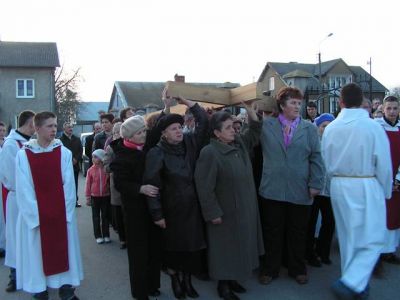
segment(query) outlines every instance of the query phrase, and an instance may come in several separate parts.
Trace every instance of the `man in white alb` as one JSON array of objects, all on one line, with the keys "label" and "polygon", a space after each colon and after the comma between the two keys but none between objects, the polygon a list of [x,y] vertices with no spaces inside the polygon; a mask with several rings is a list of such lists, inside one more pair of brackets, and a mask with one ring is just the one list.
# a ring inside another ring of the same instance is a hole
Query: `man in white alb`
[{"label": "man in white alb", "polygon": [[368,299],[368,283],[374,266],[378,259],[385,242],[386,215],[385,200],[391,198],[392,188],[392,172],[389,142],[386,134],[381,126],[376,122],[369,118],[367,111],[359,107],[363,100],[363,94],[361,89],[357,84],[351,83],[344,86],[341,92],[340,105],[342,109],[337,119],[327,126],[322,143],[322,150],[328,175],[331,179],[330,188],[332,204],[335,217],[340,248],[342,277],[331,287],[337,299]]}]

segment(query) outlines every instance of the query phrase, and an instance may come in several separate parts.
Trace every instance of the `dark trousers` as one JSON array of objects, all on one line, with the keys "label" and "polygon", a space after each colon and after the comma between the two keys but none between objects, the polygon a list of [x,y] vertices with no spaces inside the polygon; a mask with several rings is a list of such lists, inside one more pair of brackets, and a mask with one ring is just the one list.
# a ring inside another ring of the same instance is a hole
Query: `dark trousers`
[{"label": "dark trousers", "polygon": [[134,199],[128,203],[124,203],[123,210],[125,220],[127,243],[127,250],[129,266],[129,270],[131,293],[133,297],[140,299],[147,297],[148,293],[160,287],[160,276],[162,249],[161,236],[161,229],[156,226],[151,220],[146,204],[143,200]]},{"label": "dark trousers", "polygon": [[16,281],[16,269],[11,267],[10,269],[10,273],[9,276],[10,280],[12,280]]},{"label": "dark trousers", "polygon": [[[306,236],[310,209],[310,205],[298,205],[287,202],[276,201],[262,198],[260,211],[263,216],[262,221],[264,242],[266,253],[261,266],[261,272],[269,276],[276,277],[279,275],[283,252],[287,250],[287,256],[288,271],[290,276],[305,275],[307,272],[304,259],[306,242]],[[285,243],[287,248],[285,250]]]},{"label": "dark trousers", "polygon": [[122,207],[119,205],[111,205],[113,213],[113,219],[115,222],[119,237],[120,242],[126,242],[126,233],[124,218],[122,210]]},{"label": "dark trousers", "polygon": [[93,197],[92,195],[91,199],[92,215],[93,226],[95,238],[110,237],[109,229],[108,214],[110,204],[110,196],[102,197]]},{"label": "dark trousers", "polygon": [[76,204],[78,204],[78,183],[79,173],[79,169],[75,169],[74,167],[74,176],[76,191]]},{"label": "dark trousers", "polygon": [[[323,259],[329,259],[332,239],[334,232],[335,226],[335,222],[330,198],[325,196],[315,196],[313,204],[311,207],[310,219],[309,221],[307,237],[306,258],[309,258],[316,254]],[[318,217],[319,211],[321,211],[321,226],[318,237],[319,238],[315,239],[315,234],[316,224]]]}]

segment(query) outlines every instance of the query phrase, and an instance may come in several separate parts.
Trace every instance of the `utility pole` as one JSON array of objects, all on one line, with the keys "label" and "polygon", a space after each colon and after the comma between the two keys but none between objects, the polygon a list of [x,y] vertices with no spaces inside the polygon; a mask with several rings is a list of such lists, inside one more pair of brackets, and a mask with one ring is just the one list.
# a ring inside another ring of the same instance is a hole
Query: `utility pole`
[{"label": "utility pole", "polygon": [[[321,63],[322,65],[321,58],[321,45],[325,40],[333,35],[333,33],[329,33],[324,39],[319,42],[318,62],[319,66],[319,97],[321,97],[323,92],[322,80],[322,76]],[[323,97],[322,98],[323,100]]]},{"label": "utility pole", "polygon": [[369,62],[368,60],[367,64],[369,64],[369,76],[370,74],[369,79],[369,98],[372,102],[372,60],[370,56]]},{"label": "utility pole", "polygon": [[319,51],[318,55],[319,71],[319,95],[322,95],[322,78],[321,63],[321,52]]}]

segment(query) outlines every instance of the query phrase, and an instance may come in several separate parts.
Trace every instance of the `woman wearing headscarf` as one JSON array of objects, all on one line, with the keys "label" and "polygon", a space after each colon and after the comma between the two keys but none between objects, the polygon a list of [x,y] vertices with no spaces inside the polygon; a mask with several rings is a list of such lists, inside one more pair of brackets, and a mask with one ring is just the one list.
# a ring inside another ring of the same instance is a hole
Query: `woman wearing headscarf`
[{"label": "woman wearing headscarf", "polygon": [[[325,179],[324,186],[319,195],[315,196],[311,209],[307,235],[306,250],[306,259],[309,265],[316,267],[321,267],[323,263],[329,265],[331,264],[330,256],[331,244],[335,228],[335,221],[331,203],[329,187],[329,182],[327,177],[325,174]],[[319,135],[322,142],[324,129],[335,119],[333,115],[328,113],[324,113],[315,119],[314,124],[317,126]],[[315,235],[319,213],[321,216],[321,225],[317,236]]]},{"label": "woman wearing headscarf", "polygon": [[146,127],[143,117],[137,115],[129,118],[122,123],[120,130],[121,138],[112,141],[110,145],[114,154],[114,158],[110,165],[111,171],[113,172],[115,188],[120,192],[125,222],[131,293],[134,298],[142,300],[148,300],[148,295],[158,297],[160,284],[161,250],[162,249],[160,229],[153,223],[148,210],[145,196],[153,195],[158,193],[158,188],[154,186],[143,183],[143,178],[146,154],[143,150],[146,139]]},{"label": "woman wearing headscarf", "polygon": [[318,195],[323,186],[324,178],[324,167],[320,150],[320,141],[316,126],[307,121],[301,119],[300,113],[303,102],[303,95],[299,89],[291,87],[285,87],[279,91],[276,98],[279,114],[277,118],[268,118],[264,120],[261,137],[261,142],[263,154],[263,172],[259,190],[261,201],[263,217],[265,221],[263,225],[264,241],[266,252],[265,259],[260,269],[259,280],[261,284],[269,284],[273,279],[278,277],[284,251],[285,239],[288,253],[288,268],[289,276],[293,277],[300,285],[308,282],[307,272],[304,259],[305,257],[306,237],[310,209],[314,196]]},{"label": "woman wearing headscarf", "polygon": [[[192,285],[191,274],[200,272],[202,268],[202,250],[206,248],[204,229],[204,223],[202,218],[194,181],[195,163],[207,133],[208,121],[206,112],[197,104],[191,101],[179,98],[178,102],[189,107],[195,119],[196,124],[193,132],[183,133],[182,127],[184,123],[183,116],[176,114],[163,115],[159,120],[157,126],[162,135],[158,144],[149,151],[146,158],[145,183],[150,184],[159,188],[159,193],[152,195],[148,198],[149,209],[153,220],[162,230],[164,239],[164,264],[171,279],[171,285],[176,298],[181,299],[186,295],[196,299],[199,295]],[[183,277],[181,282],[180,271]]]},{"label": "woman wearing headscarf", "polygon": [[250,120],[249,127],[241,133],[235,133],[233,125],[235,120],[229,112],[221,111],[212,115],[210,122],[210,130],[212,137],[210,143],[202,150],[196,167],[195,178],[203,215],[207,225],[209,270],[210,277],[218,281],[218,295],[225,300],[236,300],[240,298],[233,292],[243,293],[247,290],[236,281],[248,279],[252,275],[252,271],[259,266],[259,258],[264,252],[256,191],[252,171],[252,167],[249,152],[258,142],[261,129],[261,125],[254,110],[247,107],[248,115]]}]

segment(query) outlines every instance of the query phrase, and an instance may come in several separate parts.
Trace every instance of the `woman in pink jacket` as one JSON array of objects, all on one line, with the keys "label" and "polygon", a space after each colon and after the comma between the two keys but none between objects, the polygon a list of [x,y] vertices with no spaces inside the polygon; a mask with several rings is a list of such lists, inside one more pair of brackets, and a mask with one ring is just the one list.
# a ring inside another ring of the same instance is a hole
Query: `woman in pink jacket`
[{"label": "woman in pink jacket", "polygon": [[106,243],[110,243],[109,222],[107,217],[108,213],[110,198],[109,176],[105,171],[103,167],[103,161],[105,157],[105,151],[101,149],[97,149],[92,154],[92,158],[93,164],[87,172],[86,181],[86,204],[92,207],[92,217],[95,239],[98,244]]}]

